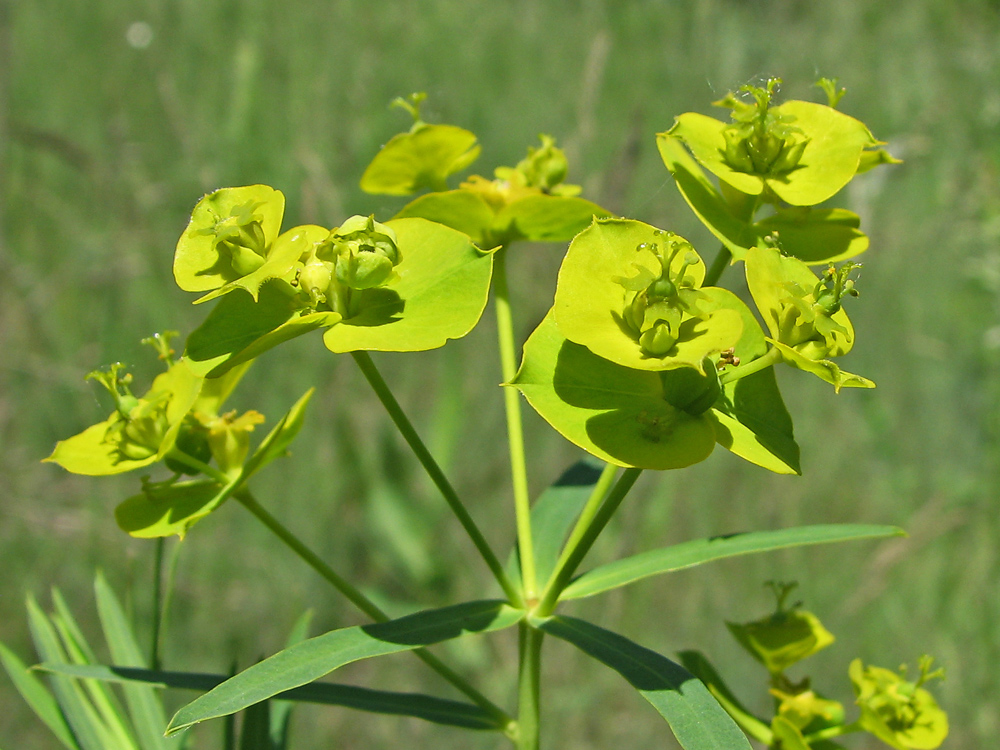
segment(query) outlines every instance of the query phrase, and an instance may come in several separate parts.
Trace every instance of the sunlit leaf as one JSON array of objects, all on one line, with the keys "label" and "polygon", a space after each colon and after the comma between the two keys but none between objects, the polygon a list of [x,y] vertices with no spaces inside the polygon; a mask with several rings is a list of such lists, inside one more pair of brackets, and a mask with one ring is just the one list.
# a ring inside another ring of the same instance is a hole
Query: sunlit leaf
[{"label": "sunlit leaf", "polygon": [[692,415],[674,407],[664,399],[662,382],[659,373],[630,369],[601,358],[584,347],[568,341],[561,335],[550,312],[524,345],[524,359],[512,385],[520,390],[533,408],[563,436],[598,458],[618,465],[662,470],[687,466],[705,459],[714,448],[715,436],[710,417]]},{"label": "sunlit leaf", "polygon": [[560,601],[590,596],[652,576],[683,569],[725,558],[800,546],[905,535],[898,527],[873,525],[830,524],[799,527],[770,531],[739,533],[686,542],[646,552],[603,565],[579,576],[562,593]]},{"label": "sunlit leaf", "polygon": [[478,157],[480,150],[476,136],[469,131],[452,125],[433,125],[423,124],[409,132],[398,134],[385,144],[365,170],[360,182],[361,189],[368,193],[394,195],[409,195],[426,187],[436,191],[446,189],[445,181],[448,176],[466,168]]},{"label": "sunlit leaf", "polygon": [[376,351],[420,351],[442,347],[448,340],[463,337],[478,323],[487,302],[492,271],[492,255],[480,251],[467,236],[453,229],[418,218],[395,219],[387,223],[396,233],[403,259],[395,269],[398,279],[375,291],[384,292],[384,302],[367,305],[358,316],[345,319],[325,333],[324,342],[331,351],[340,353],[363,350]]}]

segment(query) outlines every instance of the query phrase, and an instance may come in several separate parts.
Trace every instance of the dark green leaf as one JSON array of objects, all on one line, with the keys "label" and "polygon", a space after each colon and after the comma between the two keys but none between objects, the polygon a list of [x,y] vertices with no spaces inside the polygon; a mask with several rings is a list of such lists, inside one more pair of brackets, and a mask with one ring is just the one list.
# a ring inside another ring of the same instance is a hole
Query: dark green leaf
[{"label": "dark green leaf", "polygon": [[704,655],[697,651],[682,651],[677,654],[684,668],[693,674],[705,684],[709,691],[744,731],[752,737],[766,745],[770,745],[772,740],[771,731],[768,725],[748,711],[735,696],[724,682],[721,677]]},{"label": "dark green leaf", "polygon": [[409,650],[451,639],[470,633],[488,632],[512,626],[523,617],[523,612],[511,608],[501,601],[476,601],[424,612],[387,622],[341,629],[304,641],[253,666],[181,709],[171,721],[168,731],[174,733],[202,721],[230,714],[292,688],[310,683],[346,664],[362,659]]},{"label": "dark green leaf", "polygon": [[563,591],[560,600],[581,598],[626,585],[647,577],[694,566],[718,559],[797,546],[905,535],[903,530],[892,526],[840,524],[827,524],[776,530],[732,534],[691,541],[643,553],[598,567],[580,576]]},{"label": "dark green leaf", "polygon": [[712,696],[702,682],[678,664],[617,634],[576,618],[556,616],[532,624],[544,632],[567,641],[618,672],[650,702],[669,724],[678,741],[685,750],[751,750],[750,744],[733,720]]},{"label": "dark green leaf", "polygon": [[[436,723],[467,728],[498,731],[502,729],[492,717],[476,705],[419,694],[372,690],[353,686],[320,682],[314,682],[275,695],[281,700],[339,706],[377,713],[412,716]],[[211,690],[229,679],[227,675],[161,671],[95,665],[83,666],[42,663],[37,669],[65,676],[120,682],[139,681],[163,687],[203,691]]]}]

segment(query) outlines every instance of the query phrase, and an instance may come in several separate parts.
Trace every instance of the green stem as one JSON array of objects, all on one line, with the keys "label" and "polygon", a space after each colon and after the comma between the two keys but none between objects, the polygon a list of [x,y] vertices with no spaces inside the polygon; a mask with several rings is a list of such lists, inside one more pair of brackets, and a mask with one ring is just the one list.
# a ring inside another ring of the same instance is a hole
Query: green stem
[{"label": "green stem", "polygon": [[706,274],[701,286],[714,286],[718,281],[722,274],[728,266],[732,258],[731,252],[726,246],[722,246],[714,259],[712,264]]},{"label": "green stem", "polygon": [[[512,387],[504,387],[504,398],[510,455],[521,573],[525,600],[530,603],[537,600],[538,588],[530,519],[530,505],[519,393]],[[504,383],[512,382],[517,372],[516,349],[506,270],[506,259],[507,247],[502,247],[495,253],[494,270],[494,286],[499,350]]]},{"label": "green stem", "polygon": [[559,596],[569,582],[581,562],[588,552],[642,472],[641,468],[628,468],[620,477],[603,503],[574,546],[565,553],[544,592],[534,614],[540,617],[546,617],[552,613],[558,601]]},{"label": "green stem", "polygon": [[720,381],[723,385],[734,382],[742,378],[763,370],[780,362],[782,357],[781,352],[777,347],[772,347],[767,353],[744,365],[741,365],[727,371],[721,375]]},{"label": "green stem", "polygon": [[[339,575],[261,505],[256,500],[245,485],[234,493],[233,497],[245,507],[297,555],[364,613],[377,622],[385,622],[391,618],[356,588]],[[495,718],[507,736],[513,737],[515,722],[508,714],[482,694],[457,673],[423,648],[412,652],[457,689]],[[225,484],[232,480],[217,469],[174,448],[170,453],[171,457]]]},{"label": "green stem", "polygon": [[390,618],[355,587],[338,574],[314,552],[263,507],[256,500],[248,489],[244,488],[234,493],[233,497],[237,500],[294,552],[367,616],[379,623]]},{"label": "green stem", "polygon": [[165,541],[165,537],[158,537],[155,544],[153,578],[153,613],[149,663],[152,670],[159,670],[161,665],[159,654],[161,624],[163,609],[162,578],[163,570],[163,558]]},{"label": "green stem", "polygon": [[[248,489],[244,488],[233,494],[235,498],[302,559],[372,620],[379,622],[387,621],[391,618],[362,593],[338,574],[256,501]],[[457,673],[433,655],[423,649],[416,649],[413,653],[465,695],[493,716],[503,727],[508,727],[514,721],[509,715],[482,694]]]},{"label": "green stem", "polygon": [[367,352],[358,351],[351,354],[384,406],[398,429],[466,531],[511,603],[517,606],[523,606],[522,597],[508,576],[499,560],[435,460],[419,436],[381,376]]},{"label": "green stem", "polygon": [[525,622],[520,622],[519,627],[519,683],[518,687],[519,701],[517,729],[515,742],[517,750],[539,750],[540,711],[540,676],[541,650],[544,633],[533,628]]},{"label": "green stem", "polygon": [[609,463],[605,467],[593,489],[553,569],[553,573],[546,583],[546,588],[553,583],[556,573],[566,562],[569,556],[576,547],[592,521],[608,491],[614,479],[619,467]]}]

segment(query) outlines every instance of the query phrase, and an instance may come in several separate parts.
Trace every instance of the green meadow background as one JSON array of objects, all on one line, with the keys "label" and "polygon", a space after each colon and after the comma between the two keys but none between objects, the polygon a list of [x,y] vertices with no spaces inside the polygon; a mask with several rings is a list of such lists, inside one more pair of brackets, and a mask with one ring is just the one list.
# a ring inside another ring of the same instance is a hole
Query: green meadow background
[{"label": "green meadow background", "polygon": [[[831,202],[859,212],[872,240],[851,314],[860,335],[844,367],[876,380],[878,390],[841,392],[791,369],[779,374],[803,453],[804,477],[775,476],[719,451],[689,471],[646,475],[591,555],[590,564],[690,538],[799,524],[850,521],[899,524],[909,538],[798,550],[724,562],[651,580],[568,609],[665,653],[698,647],[715,660],[740,696],[765,711],[764,673],[731,641],[723,622],[754,619],[771,611],[765,580],[798,580],[797,596],[839,637],[835,645],[799,667],[823,693],[851,704],[847,665],[856,656],[890,668],[932,653],[949,673],[934,689],[952,719],[951,750],[991,747],[1000,729],[1000,515],[996,498],[1000,471],[1000,3],[983,0],[739,0],[661,1],[335,0],[3,0],[0,8],[0,639],[32,660],[24,614],[26,591],[48,603],[50,586],[59,586],[95,641],[100,640],[90,583],[102,568],[147,637],[153,545],[118,531],[112,509],[138,487],[138,476],[98,479],[72,476],[41,461],[58,441],[105,417],[109,408],[83,374],[118,359],[133,365],[140,384],[156,369],[140,338],[163,329],[189,332],[206,313],[171,281],[172,250],[198,197],[217,187],[267,182],[287,196],[286,222],[334,225],[355,212],[390,217],[403,201],[363,195],[357,179],[380,145],[408,125],[405,114],[386,106],[397,95],[427,90],[426,119],[469,127],[484,144],[477,171],[517,162],[542,131],[554,135],[571,157],[570,180],[611,210],[678,231],[711,258],[716,246],[686,208],[656,152],[654,134],[742,84],[781,75],[783,96],[822,100],[812,81],[836,76],[849,91],[839,108],[865,121],[906,163],[865,174]],[[273,513],[395,615],[495,593],[471,546],[402,444],[350,358],[330,355],[316,334],[283,346],[254,365],[233,405],[264,411],[271,424],[313,383],[318,389],[293,454],[255,479],[255,492]],[[166,668],[220,672],[274,653],[303,609],[315,610],[314,633],[359,622],[359,616],[235,504],[196,526],[181,547],[165,657]],[[506,551],[514,537],[494,325],[490,309],[475,332],[439,351],[374,358],[495,546]],[[561,643],[546,644],[543,741],[551,748],[674,747],[657,713],[615,675]],[[304,706],[293,719],[296,748],[498,748],[503,740],[419,722]],[[523,341],[548,308],[563,246],[523,245],[510,258],[516,325]],[[503,703],[513,705],[516,642],[506,633],[438,649]],[[413,659],[400,655],[345,668],[339,679],[373,687],[453,693]],[[580,454],[526,408],[532,491],[537,494]],[[0,675],[0,747],[55,748],[55,742]],[[222,728],[217,721],[196,729],[197,748],[217,748]],[[852,736],[848,748],[875,748],[876,742]],[[740,287],[738,267],[722,280]],[[194,696],[170,695],[172,707]]]}]

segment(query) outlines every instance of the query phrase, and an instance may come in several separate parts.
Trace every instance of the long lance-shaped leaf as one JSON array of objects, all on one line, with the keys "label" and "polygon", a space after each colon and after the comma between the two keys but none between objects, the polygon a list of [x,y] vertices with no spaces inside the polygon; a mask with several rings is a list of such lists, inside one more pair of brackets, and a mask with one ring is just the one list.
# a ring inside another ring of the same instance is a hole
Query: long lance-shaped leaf
[{"label": "long lance-shaped leaf", "polygon": [[[409,716],[440,724],[478,730],[502,731],[503,727],[489,714],[474,704],[421,694],[377,690],[342,684],[315,682],[280,693],[274,696],[282,701],[338,706],[376,713]],[[126,683],[131,682],[147,683],[159,687],[203,691],[209,691],[229,679],[228,675],[186,672],[161,671],[102,665],[72,665],[43,663],[34,668],[38,670],[71,677]]]},{"label": "long lance-shaped leaf", "polygon": [[[105,742],[105,748],[127,748],[131,750],[139,750],[126,714],[117,696],[105,685],[92,681],[86,681],[83,685],[93,708],[99,713],[108,732]],[[63,601],[58,589],[53,589],[53,600],[57,603],[56,610],[50,617],[52,623],[71,662],[84,665],[94,663],[96,659],[93,650],[85,638],[72,613]],[[59,607],[58,602],[63,602],[63,607]]]},{"label": "long lance-shaped leaf", "polygon": [[[130,667],[145,667],[144,660],[120,603],[102,574],[98,574],[95,581],[95,591],[101,625],[114,663]],[[124,694],[138,742],[144,750],[166,750],[180,746],[177,738],[165,738],[163,734],[166,724],[166,716],[152,686],[131,684],[124,687]]]},{"label": "long lance-shaped leaf", "polygon": [[617,634],[576,618],[555,616],[531,623],[544,632],[567,641],[618,672],[650,702],[668,723],[681,746],[687,750],[752,750],[749,741],[700,680],[676,663]]},{"label": "long lance-shaped leaf", "polygon": [[[117,746],[112,739],[109,731],[87,698],[81,686],[67,679],[57,677],[51,681],[53,693],[77,742],[83,750],[104,750]],[[30,629],[35,648],[41,658],[46,661],[60,663],[68,663],[66,653],[52,624],[39,607],[34,598],[29,596],[27,603]]]},{"label": "long lance-shaped leaf", "polygon": [[55,735],[63,746],[71,750],[81,750],[65,720],[57,702],[46,688],[27,668],[25,664],[18,656],[2,643],[0,643],[0,660],[18,691],[34,712]]},{"label": "long lance-shaped leaf", "polygon": [[712,537],[707,539],[695,540],[643,553],[598,567],[580,576],[565,589],[560,597],[560,601],[586,597],[629,584],[647,577],[682,569],[719,559],[798,546],[905,535],[905,531],[897,527],[878,525],[827,524],[807,526],[773,531],[751,532]]},{"label": "long lance-shaped leaf", "polygon": [[168,733],[174,733],[204,720],[225,716],[295,687],[310,683],[346,664],[362,659],[414,649],[452,639],[470,633],[481,633],[509,627],[522,619],[524,613],[497,600],[471,602],[419,613],[388,622],[340,629],[302,642],[271,657],[238,674],[183,708],[174,716],[168,728]]}]

